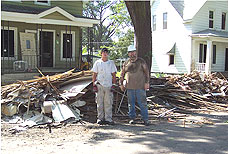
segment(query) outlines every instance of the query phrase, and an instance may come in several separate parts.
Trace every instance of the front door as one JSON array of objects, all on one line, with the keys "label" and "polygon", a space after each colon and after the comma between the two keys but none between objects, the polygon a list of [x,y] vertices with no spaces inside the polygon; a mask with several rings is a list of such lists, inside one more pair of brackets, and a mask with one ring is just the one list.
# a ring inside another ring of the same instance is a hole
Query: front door
[{"label": "front door", "polygon": [[35,69],[37,66],[37,58],[36,49],[35,34],[33,33],[26,33],[20,32],[20,38],[21,48],[22,60],[27,62],[30,69]]},{"label": "front door", "polygon": [[228,71],[228,48],[226,48],[225,55],[225,71]]},{"label": "front door", "polygon": [[53,67],[53,32],[41,31],[40,32],[40,66],[43,67]]}]

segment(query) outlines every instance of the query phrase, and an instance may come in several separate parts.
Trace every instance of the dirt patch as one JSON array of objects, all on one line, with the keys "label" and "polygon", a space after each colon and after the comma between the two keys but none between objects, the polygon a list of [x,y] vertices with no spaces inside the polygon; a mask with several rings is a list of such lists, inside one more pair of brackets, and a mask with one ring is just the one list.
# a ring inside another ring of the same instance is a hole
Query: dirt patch
[{"label": "dirt patch", "polygon": [[55,153],[59,153],[63,154],[68,153],[83,153],[87,154],[96,153],[124,153],[131,154],[135,153],[139,154],[154,153],[208,153],[224,154],[228,152],[227,140],[228,136],[228,113],[215,113],[205,114],[192,114],[184,119],[174,120],[151,119],[150,122],[153,124],[149,126],[144,126],[140,123],[133,125],[129,125],[126,119],[121,119],[115,118],[116,124],[112,126],[106,125],[100,126],[94,123],[86,122],[82,123],[70,124],[53,127],[51,129],[51,133],[46,125],[41,126],[28,129],[28,130],[13,134],[9,130],[14,126],[7,124],[1,123],[1,154],[13,154],[28,153],[37,154],[44,153],[48,154]]}]

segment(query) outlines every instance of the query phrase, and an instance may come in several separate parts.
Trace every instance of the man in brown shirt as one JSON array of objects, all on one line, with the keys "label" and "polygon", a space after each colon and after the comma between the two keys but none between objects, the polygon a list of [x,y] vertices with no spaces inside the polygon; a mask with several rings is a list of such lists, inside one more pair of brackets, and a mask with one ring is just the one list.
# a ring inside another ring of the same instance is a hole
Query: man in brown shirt
[{"label": "man in brown shirt", "polygon": [[[122,91],[128,90],[127,91],[128,101],[129,115],[130,119],[131,119],[129,123],[134,125],[136,116],[135,107],[135,105],[136,99],[141,111],[141,115],[145,125],[149,125],[148,118],[148,110],[146,98],[146,90],[149,89],[149,81],[150,77],[148,68],[146,63],[142,58],[138,57],[137,58],[137,53],[135,47],[132,45],[128,47],[128,54],[129,58],[123,65],[122,72],[121,70],[120,87]],[[123,82],[125,75],[126,77],[126,84],[124,87]]]}]

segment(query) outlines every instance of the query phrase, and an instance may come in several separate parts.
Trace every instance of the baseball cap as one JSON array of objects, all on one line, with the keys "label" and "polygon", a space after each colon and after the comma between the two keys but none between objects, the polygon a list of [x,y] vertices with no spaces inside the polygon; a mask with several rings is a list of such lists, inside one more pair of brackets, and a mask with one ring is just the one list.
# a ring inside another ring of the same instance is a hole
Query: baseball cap
[{"label": "baseball cap", "polygon": [[136,49],[134,45],[130,45],[128,48],[128,52],[132,52],[137,50]]},{"label": "baseball cap", "polygon": [[101,51],[101,53],[104,52],[108,52],[109,53],[108,49],[107,48],[103,48]]}]

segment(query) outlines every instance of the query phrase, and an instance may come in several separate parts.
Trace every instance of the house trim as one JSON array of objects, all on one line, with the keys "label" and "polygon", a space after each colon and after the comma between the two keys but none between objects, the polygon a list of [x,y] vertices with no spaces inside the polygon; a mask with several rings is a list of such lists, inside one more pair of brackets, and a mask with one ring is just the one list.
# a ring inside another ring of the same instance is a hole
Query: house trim
[{"label": "house trim", "polygon": [[[208,29],[213,30],[215,30],[215,26],[216,16],[216,10],[213,8],[209,8],[208,11]],[[212,19],[209,17],[210,13],[211,10],[213,13],[213,18]],[[211,26],[213,26],[211,29],[209,23],[211,22],[209,21],[213,21],[213,25]]]},{"label": "house trim", "polygon": [[192,38],[196,40],[206,40],[204,39],[215,41],[217,42],[228,43],[228,38],[220,37],[213,36],[207,35],[192,35]]},{"label": "house trim", "polygon": [[[60,57],[61,55],[60,60],[63,61],[71,61],[69,60],[74,61],[75,61],[75,57],[74,59],[75,54],[75,50],[74,51],[73,49],[75,49],[75,33],[74,31],[71,31],[71,33],[66,33],[66,31],[62,30],[61,33],[61,52]],[[63,34],[72,34],[72,54],[72,59],[68,58],[63,58]]]},{"label": "house trim", "polygon": [[222,17],[222,13],[226,13],[225,24],[225,29],[222,29],[222,19],[221,22],[221,27],[220,25],[221,31],[227,31],[228,27],[228,22],[227,24],[228,18],[228,11],[226,10],[222,10],[221,13],[221,19]]},{"label": "house trim", "polygon": [[55,8],[52,8],[43,12],[38,14],[38,17],[41,18],[42,18],[55,12],[57,12],[69,19],[73,21],[75,20],[75,17],[70,14],[64,10],[58,7],[53,7]]}]

